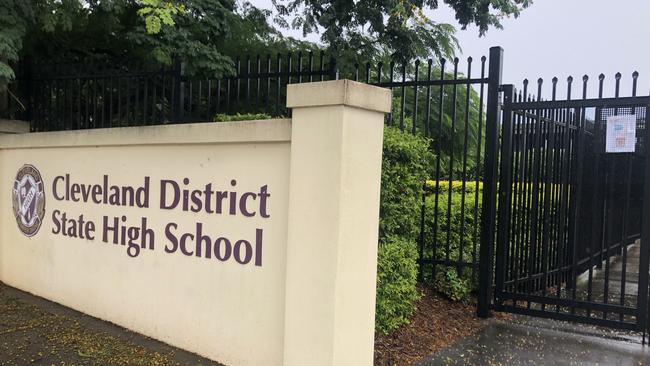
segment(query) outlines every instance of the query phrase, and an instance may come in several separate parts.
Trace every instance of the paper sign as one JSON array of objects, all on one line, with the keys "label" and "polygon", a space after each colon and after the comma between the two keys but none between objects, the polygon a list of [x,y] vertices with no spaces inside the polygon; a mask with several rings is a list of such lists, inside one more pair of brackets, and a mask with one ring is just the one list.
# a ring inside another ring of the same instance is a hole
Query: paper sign
[{"label": "paper sign", "polygon": [[636,137],[636,115],[624,115],[622,116],[610,116],[607,118],[606,139],[606,153],[620,153],[633,152],[635,151]]}]

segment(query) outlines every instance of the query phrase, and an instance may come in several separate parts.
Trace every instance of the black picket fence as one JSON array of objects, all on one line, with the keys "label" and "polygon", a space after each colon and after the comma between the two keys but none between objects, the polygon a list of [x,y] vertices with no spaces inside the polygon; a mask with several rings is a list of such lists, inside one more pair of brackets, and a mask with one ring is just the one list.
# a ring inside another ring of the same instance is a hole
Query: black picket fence
[{"label": "black picket fence", "polygon": [[274,116],[286,116],[288,112],[285,106],[287,84],[330,79],[333,60],[311,53],[304,57],[299,53],[297,57],[277,55],[274,59],[270,56],[239,59],[235,61],[235,76],[220,79],[191,77],[185,75],[183,62],[175,61],[172,66],[152,71],[145,71],[130,66],[108,69],[104,67],[87,70],[88,65],[29,65],[30,72],[22,72],[15,89],[27,107],[23,114],[31,123],[31,130],[35,132],[61,130],[133,126],[212,121],[216,114],[262,113]]}]

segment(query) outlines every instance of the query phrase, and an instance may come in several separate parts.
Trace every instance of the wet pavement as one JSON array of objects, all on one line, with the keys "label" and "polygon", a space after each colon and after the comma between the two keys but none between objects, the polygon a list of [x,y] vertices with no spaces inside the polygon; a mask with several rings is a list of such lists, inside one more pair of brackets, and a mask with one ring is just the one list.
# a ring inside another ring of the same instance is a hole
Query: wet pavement
[{"label": "wet pavement", "polygon": [[[641,333],[623,331],[583,324],[577,324],[546,319],[514,315],[509,320],[495,319],[481,332],[458,342],[430,357],[415,364],[419,366],[444,365],[610,365],[631,366],[650,365],[650,347],[641,345]],[[624,255],[613,256],[599,269],[595,268],[582,274],[578,280],[576,292],[571,295],[571,290],[563,289],[564,297],[577,296],[577,299],[602,303],[605,299],[612,304],[622,304],[632,307],[636,306],[638,289],[640,241],[626,247]],[[618,314],[607,314],[607,319],[614,320],[618,319]],[[605,316],[600,312],[592,312],[589,316]],[[626,316],[626,321],[634,322],[634,317]]]},{"label": "wet pavement", "polygon": [[[580,275],[577,282],[577,289],[583,300],[601,302],[607,297],[608,303],[626,305],[624,306],[636,307],[637,302],[639,275],[640,247],[640,241],[638,240],[634,243],[626,247],[623,253],[612,257],[608,260],[603,261],[601,268],[593,268],[591,272],[587,271]],[[591,288],[591,298],[586,297]]]},{"label": "wet pavement", "polygon": [[417,366],[448,365],[608,365],[633,366],[650,365],[650,347],[641,345],[640,334],[618,332],[587,325],[573,324],[558,321],[520,316],[514,316],[509,320],[493,320],[489,326],[477,335],[462,340],[430,357],[415,364]]}]

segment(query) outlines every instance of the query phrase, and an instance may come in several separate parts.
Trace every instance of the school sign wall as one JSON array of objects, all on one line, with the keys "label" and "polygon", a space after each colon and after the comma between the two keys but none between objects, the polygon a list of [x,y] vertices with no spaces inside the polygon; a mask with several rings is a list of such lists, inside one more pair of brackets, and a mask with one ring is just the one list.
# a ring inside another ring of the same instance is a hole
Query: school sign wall
[{"label": "school sign wall", "polygon": [[372,365],[378,212],[383,116],[390,108],[390,91],[349,81],[290,85],[287,105],[293,109],[293,119],[109,129],[0,136],[0,226],[0,281],[229,365]]}]

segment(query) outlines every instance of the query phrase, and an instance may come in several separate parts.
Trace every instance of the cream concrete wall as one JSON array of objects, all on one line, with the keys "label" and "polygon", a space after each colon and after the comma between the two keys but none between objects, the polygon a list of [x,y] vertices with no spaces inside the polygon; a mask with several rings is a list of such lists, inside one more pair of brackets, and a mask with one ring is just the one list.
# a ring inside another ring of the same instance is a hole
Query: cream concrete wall
[{"label": "cream concrete wall", "polygon": [[[291,124],[288,120],[115,129],[0,136],[0,280],[10,285],[229,365],[282,365],[283,355],[284,300],[290,143]],[[270,218],[201,214],[171,210],[130,208],[56,201],[52,194],[52,178],[68,173],[78,183],[101,183],[103,174],[108,174],[111,183],[141,185],[145,176],[151,176],[150,206],[156,206],[159,194],[158,179],[188,179],[197,186],[211,182],[222,187],[230,187],[230,180],[235,178],[240,192],[257,190],[260,185],[268,185]],[[204,231],[215,239],[218,234],[235,239],[255,240],[255,228],[264,228],[262,267],[188,256],[178,253],[165,253],[164,225],[172,221],[191,233],[197,220],[204,224]],[[137,258],[128,257],[125,247],[101,242],[101,230],[94,241],[68,238],[53,234],[52,212],[59,209],[75,217],[82,214],[100,227],[103,215],[128,217],[127,224],[139,224],[140,217],[147,217],[155,233],[155,250],[142,250]],[[39,168],[45,183],[46,219],[35,237],[27,238],[19,232],[11,207],[11,186],[18,170],[25,162]]]},{"label": "cream concrete wall", "polygon": [[[390,108],[390,91],[351,81],[337,81],[289,85],[286,105],[293,109],[293,119],[75,131],[0,136],[0,281],[228,365],[284,365],[289,366],[372,365],[373,357],[377,247],[383,116]],[[160,179],[172,179],[180,184],[187,177],[191,188],[201,189],[210,182],[217,188],[231,189],[231,179],[236,179],[236,192],[255,192],[267,184],[269,218],[222,215],[159,209]],[[204,234],[253,241],[258,228],[263,229],[263,266],[247,265],[166,252],[165,226],[171,222],[177,223],[181,232],[193,232],[197,221],[204,224]],[[110,184],[138,186],[150,176],[150,208],[112,206],[56,200],[51,189],[54,178],[69,173],[74,183],[102,183],[104,173],[109,175]],[[45,220],[38,234],[28,238],[20,233],[12,208],[12,184],[22,164],[31,164],[39,169],[45,183]],[[143,216],[155,233],[155,249],[144,249],[136,259],[128,256],[126,247],[101,241],[102,216],[127,217],[125,224],[137,226]],[[95,240],[65,237],[54,233],[54,210],[64,211],[72,218],[82,215],[97,225]]]}]

